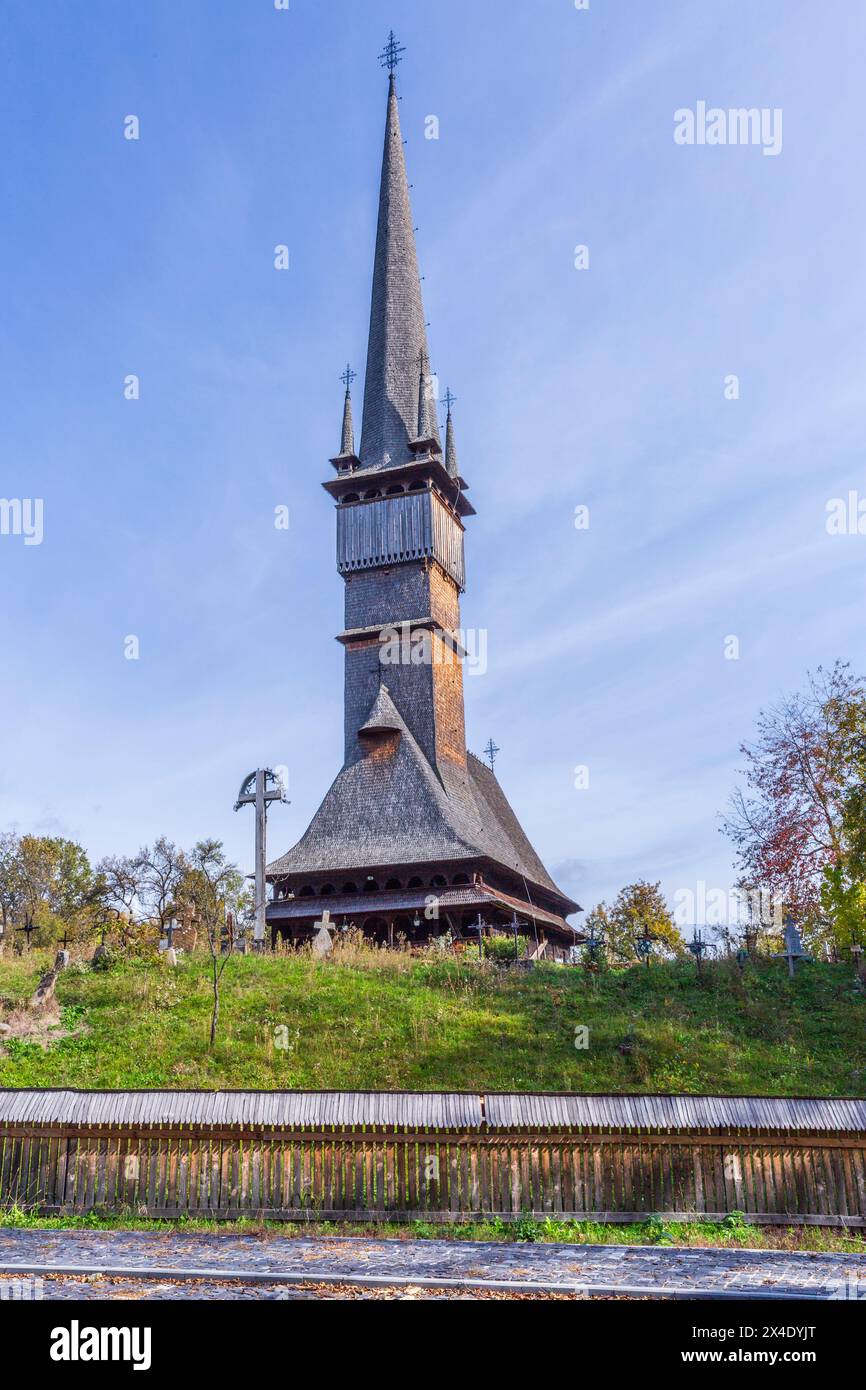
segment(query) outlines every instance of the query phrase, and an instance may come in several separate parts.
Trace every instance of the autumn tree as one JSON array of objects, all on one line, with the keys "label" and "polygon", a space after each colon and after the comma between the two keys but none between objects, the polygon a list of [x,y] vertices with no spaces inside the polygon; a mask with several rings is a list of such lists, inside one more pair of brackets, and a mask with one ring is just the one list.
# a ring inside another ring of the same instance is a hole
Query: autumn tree
[{"label": "autumn tree", "polygon": [[674,921],[659,882],[653,883],[643,880],[638,881],[621,889],[609,913],[607,935],[611,959],[621,962],[632,962],[639,958],[635,943],[636,938],[647,932],[655,941],[654,952],[667,958],[686,955],[685,943]]},{"label": "autumn tree", "polygon": [[[615,932],[611,922],[609,910],[605,902],[601,901],[589,911],[585,919],[581,924],[581,931],[588,936],[593,929],[597,938],[602,936],[604,945],[596,954],[594,962],[600,965],[613,957],[613,944],[615,937]],[[582,949],[582,957],[585,963],[590,964],[594,958],[585,944]]]},{"label": "autumn tree", "polygon": [[180,889],[189,871],[190,862],[183,850],[163,836],[156,840],[152,847],[144,846],[131,863],[131,871],[136,877],[136,895],[146,916],[158,929],[160,935],[164,935],[168,923],[174,915]]},{"label": "autumn tree", "polygon": [[837,661],[829,671],[821,668],[807,676],[805,689],[783,699],[779,704],[759,714],[755,740],[742,746],[745,785],[734,792],[723,827],[733,842],[742,883],[761,886],[796,915],[814,942],[823,930],[835,935],[838,944],[850,944],[851,932],[866,932],[866,904],[861,890],[866,879],[866,688],[847,663]]},{"label": "autumn tree", "polygon": [[107,917],[111,919],[121,950],[126,951],[145,943],[156,934],[150,931],[141,899],[144,882],[144,871],[138,857],[118,856],[105,856],[96,867],[99,900],[103,925]]},{"label": "autumn tree", "polygon": [[23,900],[23,883],[21,873],[20,840],[17,834],[11,831],[0,834],[0,941],[5,940],[19,917]]},{"label": "autumn tree", "polygon": [[97,882],[86,853],[80,845],[64,838],[23,835],[18,842],[18,873],[20,881],[20,892],[18,910],[23,928],[33,928],[32,940],[37,944],[53,944],[60,928],[78,935],[86,934],[93,917],[97,898]]}]

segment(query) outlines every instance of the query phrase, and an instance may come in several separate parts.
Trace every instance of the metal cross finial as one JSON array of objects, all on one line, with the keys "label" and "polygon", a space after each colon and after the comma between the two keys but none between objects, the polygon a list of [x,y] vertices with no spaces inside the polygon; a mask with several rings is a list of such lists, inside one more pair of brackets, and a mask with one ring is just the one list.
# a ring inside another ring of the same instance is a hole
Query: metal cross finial
[{"label": "metal cross finial", "polygon": [[417,359],[420,370],[422,376],[426,374],[426,370],[429,360],[428,352],[423,348],[419,350]]},{"label": "metal cross finial", "polygon": [[340,379],[345,385],[347,392],[348,392],[352,383],[357,378],[357,374],[348,363]]},{"label": "metal cross finial", "polygon": [[443,399],[446,406],[449,417],[451,413],[451,408],[454,403],[456,403],[457,398],[452,393],[449,386],[443,398]]},{"label": "metal cross finial", "polygon": [[490,766],[491,771],[493,771],[495,758],[500,750],[491,737],[484,751]]},{"label": "metal cross finial", "polygon": [[387,68],[392,76],[397,66],[402,60],[401,55],[406,51],[404,47],[400,46],[397,41],[393,30],[390,30],[388,41],[383,52],[379,57],[381,65]]}]

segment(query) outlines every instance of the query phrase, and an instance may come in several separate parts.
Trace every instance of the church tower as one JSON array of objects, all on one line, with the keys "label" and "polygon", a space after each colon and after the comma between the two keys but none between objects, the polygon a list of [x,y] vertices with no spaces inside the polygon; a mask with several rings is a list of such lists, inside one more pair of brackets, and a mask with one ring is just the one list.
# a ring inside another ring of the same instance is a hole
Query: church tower
[{"label": "church tower", "polygon": [[304,940],[326,909],[334,924],[353,924],[381,941],[425,939],[445,931],[476,940],[479,920],[489,929],[517,926],[544,953],[561,956],[578,938],[564,918],[578,906],[555,886],[529,843],[491,770],[466,751],[460,601],[465,584],[464,521],[475,513],[458,467],[450,390],[444,454],[436,412],[435,379],[431,373],[395,79],[400,50],[392,33],[384,57],[389,79],[360,442],[356,450],[351,390],[354,373],[347,366],[339,453],[330,461],[335,474],[323,484],[336,504],[337,568],[345,584],[345,626],[338,638],[345,648],[344,765],[300,843],[267,869],[276,892],[267,914],[273,937]]}]

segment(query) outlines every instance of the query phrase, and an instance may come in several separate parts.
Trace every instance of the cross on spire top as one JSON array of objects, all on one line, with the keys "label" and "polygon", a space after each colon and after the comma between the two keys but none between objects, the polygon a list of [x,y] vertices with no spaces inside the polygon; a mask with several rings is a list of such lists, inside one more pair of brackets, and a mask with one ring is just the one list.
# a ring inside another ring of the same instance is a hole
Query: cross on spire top
[{"label": "cross on spire top", "polygon": [[348,392],[352,383],[357,378],[357,374],[348,363],[340,378],[345,385],[347,392]]},{"label": "cross on spire top", "polygon": [[485,755],[487,758],[491,771],[493,771],[495,758],[500,750],[491,737],[487,745],[484,750]]},{"label": "cross on spire top", "polygon": [[444,396],[443,399],[446,406],[449,417],[451,413],[451,406],[458,400],[452,393],[450,387],[448,387]]},{"label": "cross on spire top", "polygon": [[383,67],[387,67],[392,77],[398,64],[403,60],[401,55],[406,52],[405,48],[399,45],[393,30],[390,30],[388,41],[382,54],[379,55],[379,61]]}]

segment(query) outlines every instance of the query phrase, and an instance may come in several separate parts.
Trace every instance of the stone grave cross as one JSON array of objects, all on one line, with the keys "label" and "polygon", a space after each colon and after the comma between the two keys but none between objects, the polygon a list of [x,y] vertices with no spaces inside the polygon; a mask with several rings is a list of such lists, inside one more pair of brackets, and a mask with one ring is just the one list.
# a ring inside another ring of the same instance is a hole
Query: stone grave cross
[{"label": "stone grave cross", "polygon": [[320,920],[314,924],[318,928],[317,935],[313,938],[312,947],[314,954],[321,958],[326,957],[332,949],[333,945],[330,929],[332,925],[329,911],[324,909]]}]

